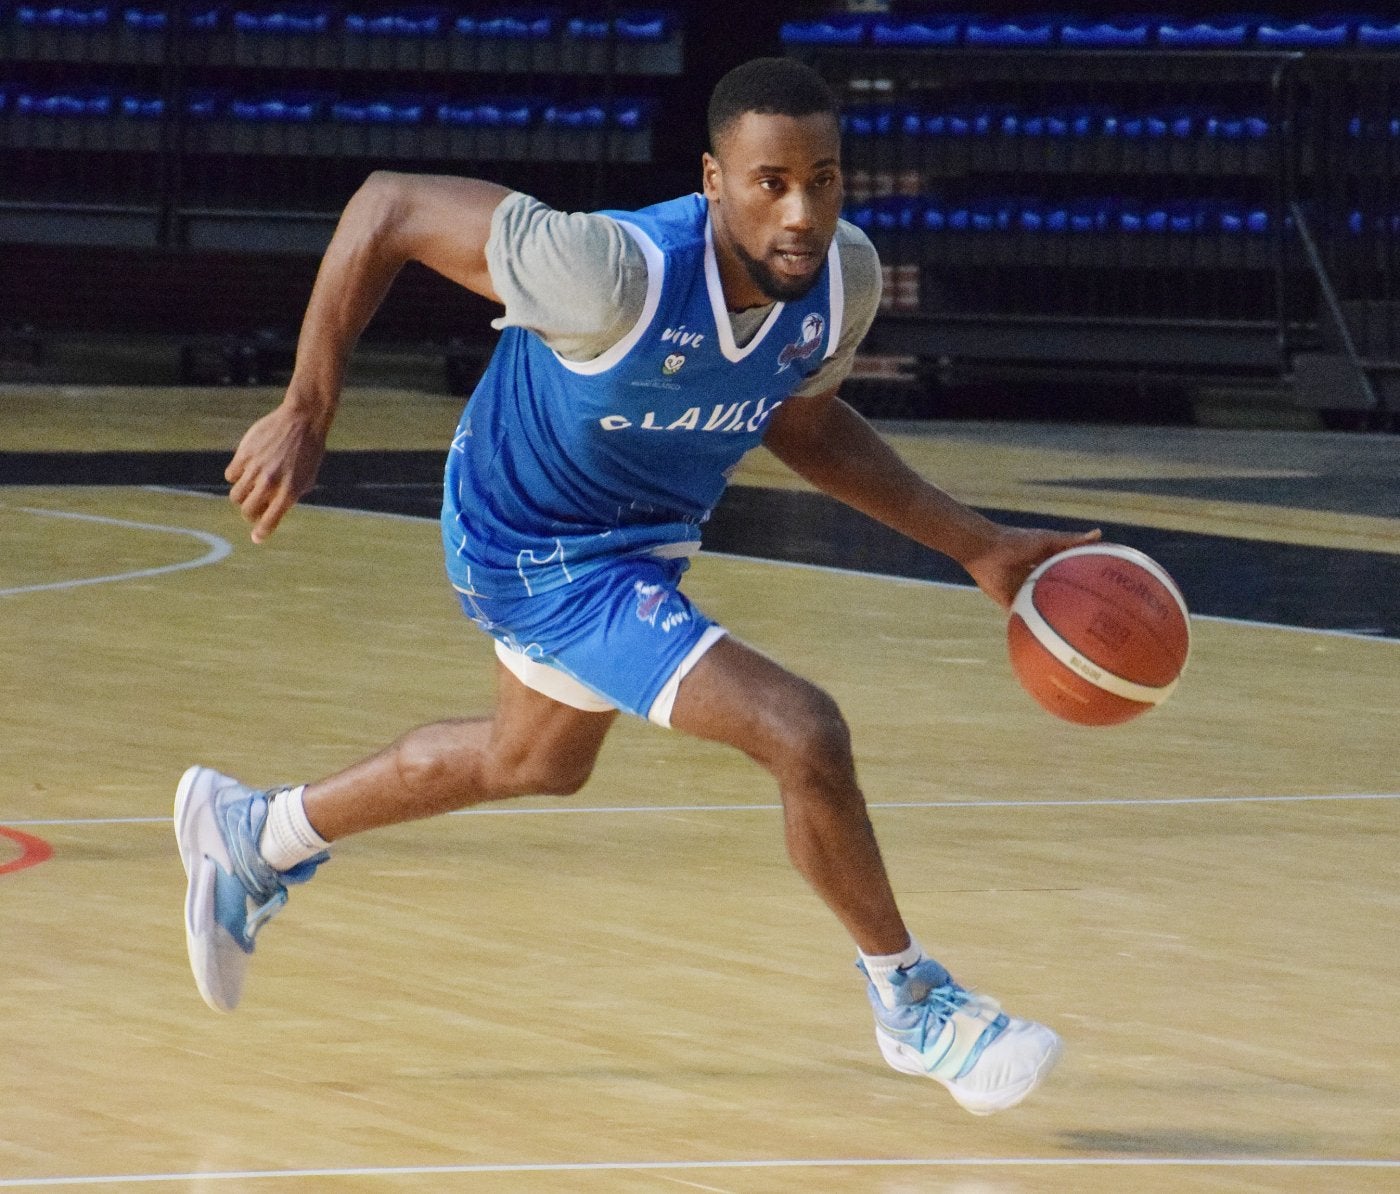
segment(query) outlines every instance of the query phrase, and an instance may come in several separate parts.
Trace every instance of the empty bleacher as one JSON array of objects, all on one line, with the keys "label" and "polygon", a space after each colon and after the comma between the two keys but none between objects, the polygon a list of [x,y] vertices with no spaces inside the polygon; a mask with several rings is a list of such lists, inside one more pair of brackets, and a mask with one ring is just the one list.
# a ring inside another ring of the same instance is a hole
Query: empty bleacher
[{"label": "empty bleacher", "polygon": [[820,68],[847,101],[843,132],[848,178],[848,217],[871,233],[887,266],[885,309],[874,343],[970,376],[1052,373],[1267,385],[1289,382],[1300,405],[1363,412],[1385,425],[1400,411],[1400,308],[1391,281],[1400,199],[1391,182],[1400,141],[1400,17],[1132,13],[1103,16],[1048,12],[949,15],[912,7],[886,15],[836,13],[787,22],[781,31],[787,50]]}]

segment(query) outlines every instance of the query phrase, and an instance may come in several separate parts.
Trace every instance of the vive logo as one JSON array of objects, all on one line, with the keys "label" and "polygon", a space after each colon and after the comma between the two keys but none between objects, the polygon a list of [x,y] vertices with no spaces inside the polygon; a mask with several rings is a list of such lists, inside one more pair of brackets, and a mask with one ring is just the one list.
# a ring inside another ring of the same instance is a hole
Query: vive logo
[{"label": "vive logo", "polygon": [[666,328],[662,334],[662,341],[668,343],[674,343],[681,347],[697,347],[704,341],[705,333],[687,332],[684,323],[676,328]]}]

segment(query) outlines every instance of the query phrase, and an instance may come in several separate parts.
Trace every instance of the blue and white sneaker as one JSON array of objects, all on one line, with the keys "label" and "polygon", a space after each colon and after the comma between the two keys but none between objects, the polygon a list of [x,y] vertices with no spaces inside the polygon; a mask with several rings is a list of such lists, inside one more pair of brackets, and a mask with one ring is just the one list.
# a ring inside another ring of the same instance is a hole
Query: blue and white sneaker
[{"label": "blue and white sneaker", "polygon": [[930,1077],[945,1086],[960,1105],[975,1115],[987,1115],[1017,1105],[1039,1085],[1054,1066],[1062,1049],[1059,1036],[1043,1025],[1006,1015],[995,1000],[960,987],[938,962],[926,958],[908,969],[894,972],[890,980],[896,996],[896,1007],[887,1008],[873,983],[866,983],[875,1018],[877,1043],[888,1065],[903,1073]]},{"label": "blue and white sneaker", "polygon": [[189,960],[200,994],[213,1010],[232,1012],[239,1002],[256,933],[287,901],[286,885],[305,882],[329,856],[325,851],[284,873],[274,869],[259,855],[257,844],[267,815],[270,792],[256,791],[211,769],[194,765],[183,774],[177,790],[174,812],[175,832],[188,883],[185,905],[185,926]]}]

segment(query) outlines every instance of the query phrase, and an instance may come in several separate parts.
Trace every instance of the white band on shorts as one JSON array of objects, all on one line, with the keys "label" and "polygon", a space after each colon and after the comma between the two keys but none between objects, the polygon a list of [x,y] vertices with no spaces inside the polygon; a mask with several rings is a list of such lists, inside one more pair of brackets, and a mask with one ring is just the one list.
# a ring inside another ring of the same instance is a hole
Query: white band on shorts
[{"label": "white band on shorts", "polygon": [[495,640],[495,653],[502,663],[528,688],[568,706],[587,712],[602,712],[617,709],[615,705],[560,669],[531,658],[506,646],[501,640]]},{"label": "white band on shorts", "polygon": [[703,633],[701,637],[684,658],[655,698],[648,712],[648,720],[666,728],[670,728],[672,711],[681,682],[711,646],[726,634],[725,628],[718,625],[711,625]]},{"label": "white band on shorts", "polygon": [[[602,712],[615,710],[617,706],[576,679],[553,665],[532,659],[496,640],[495,653],[502,663],[526,687],[570,707],[587,712]],[[700,638],[679,664],[650,706],[648,720],[669,729],[671,715],[681,682],[707,650],[727,632],[722,626],[712,625],[705,630]]]}]

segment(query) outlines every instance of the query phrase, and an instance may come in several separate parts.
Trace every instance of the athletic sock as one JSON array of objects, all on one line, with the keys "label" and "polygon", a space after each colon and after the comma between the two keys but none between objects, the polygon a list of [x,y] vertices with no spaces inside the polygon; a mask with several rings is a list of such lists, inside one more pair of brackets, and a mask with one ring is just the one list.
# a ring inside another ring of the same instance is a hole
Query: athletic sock
[{"label": "athletic sock", "polygon": [[894,992],[889,977],[897,970],[912,966],[927,957],[921,944],[911,935],[909,945],[901,952],[888,955],[867,955],[860,952],[860,958],[870,980],[874,985],[886,1007],[891,1009],[895,1004]]},{"label": "athletic sock", "polygon": [[305,785],[273,793],[270,800],[268,813],[258,845],[259,852],[267,863],[279,871],[286,871],[326,849],[330,846],[312,827],[305,813],[303,801]]}]

